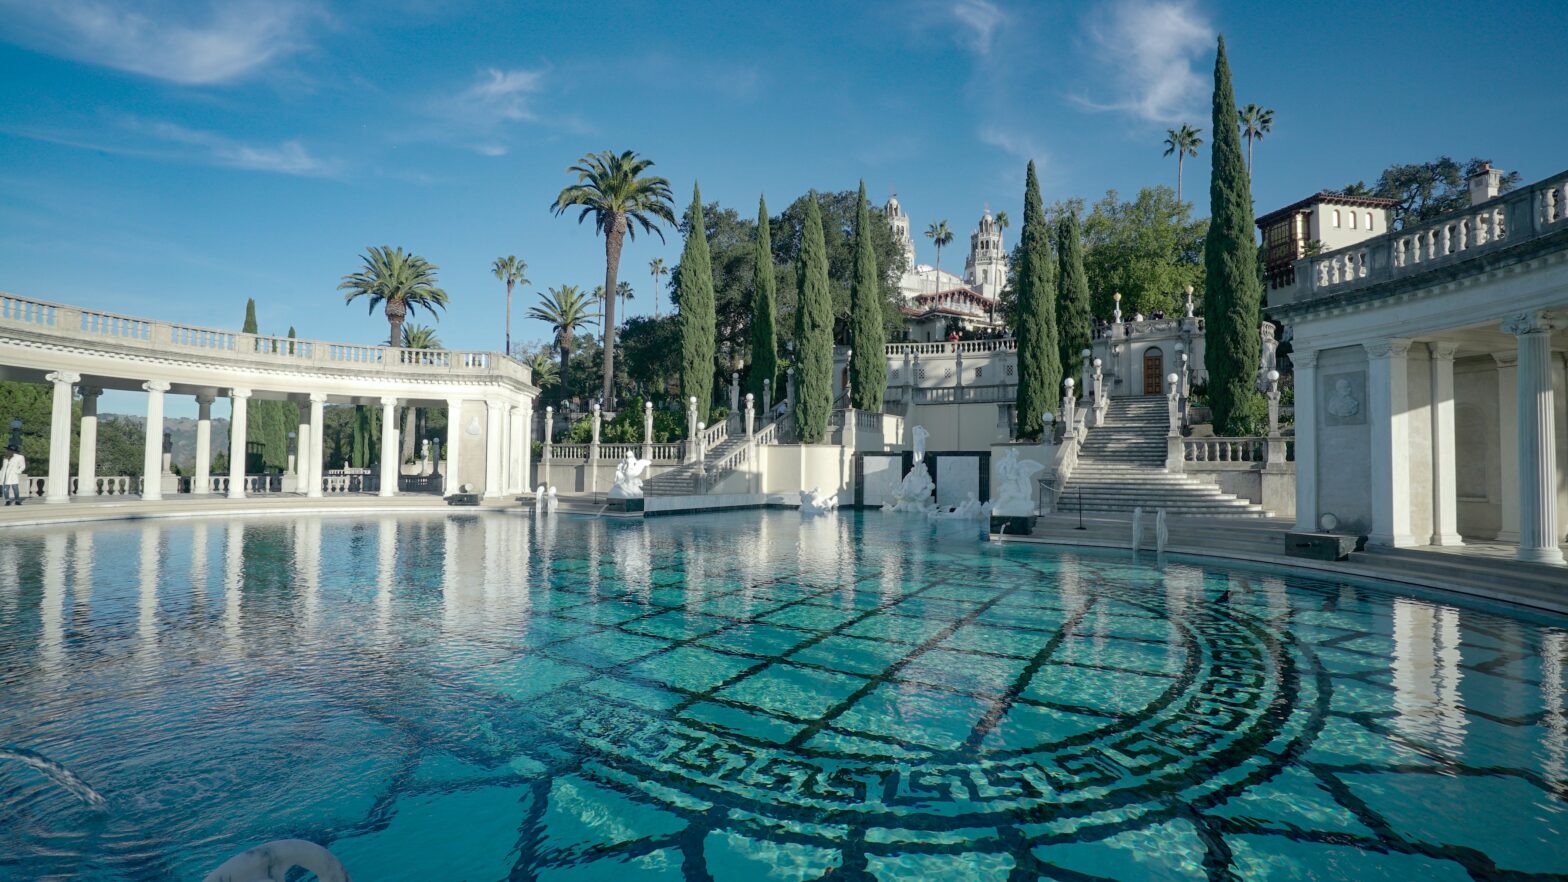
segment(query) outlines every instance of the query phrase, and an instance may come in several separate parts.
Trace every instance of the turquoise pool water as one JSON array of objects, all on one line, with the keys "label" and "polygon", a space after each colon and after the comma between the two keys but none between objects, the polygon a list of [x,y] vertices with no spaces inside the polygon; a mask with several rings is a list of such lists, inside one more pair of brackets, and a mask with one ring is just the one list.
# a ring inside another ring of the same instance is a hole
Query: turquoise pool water
[{"label": "turquoise pool water", "polygon": [[1516,879],[1568,875],[1568,625],[1331,580],[1210,565],[1050,553],[1035,547],[984,544],[962,528],[878,513],[815,519],[772,511],[627,522],[497,515],[145,523],[77,529],[7,530],[0,552],[0,879],[197,880],[231,854],[262,841],[297,836],[328,844],[358,880],[675,880]]}]

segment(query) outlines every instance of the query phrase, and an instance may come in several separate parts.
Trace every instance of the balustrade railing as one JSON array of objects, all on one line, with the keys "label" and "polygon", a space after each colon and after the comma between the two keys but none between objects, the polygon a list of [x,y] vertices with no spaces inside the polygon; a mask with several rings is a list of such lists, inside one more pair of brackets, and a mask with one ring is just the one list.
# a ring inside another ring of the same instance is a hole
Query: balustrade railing
[{"label": "balustrade railing", "polygon": [[994,338],[979,340],[930,342],[924,343],[894,343],[885,345],[886,355],[916,354],[920,355],[959,354],[974,354],[1001,351],[1016,351],[1016,338]]},{"label": "balustrade railing", "polygon": [[383,371],[412,372],[434,371],[451,373],[496,371],[527,381],[532,377],[527,367],[514,359],[485,351],[420,350],[249,334],[102,312],[0,293],[0,324],[14,325],[79,341],[106,341],[158,351],[160,355],[187,354],[230,361],[333,367],[372,368]]},{"label": "balustrade railing", "polygon": [[728,420],[721,420],[710,426],[706,427],[701,433],[704,448],[710,450],[719,444],[729,433]]},{"label": "balustrade railing", "polygon": [[1514,244],[1561,229],[1568,220],[1568,171],[1525,188],[1506,193],[1476,205],[1330,252],[1297,261],[1292,299],[1298,300],[1424,272],[1430,268],[1466,259],[1480,252]]},{"label": "balustrade railing", "polygon": [[1264,462],[1266,450],[1266,440],[1260,437],[1236,438],[1211,437],[1209,438],[1188,438],[1183,440],[1183,457],[1185,461],[1196,462]]}]

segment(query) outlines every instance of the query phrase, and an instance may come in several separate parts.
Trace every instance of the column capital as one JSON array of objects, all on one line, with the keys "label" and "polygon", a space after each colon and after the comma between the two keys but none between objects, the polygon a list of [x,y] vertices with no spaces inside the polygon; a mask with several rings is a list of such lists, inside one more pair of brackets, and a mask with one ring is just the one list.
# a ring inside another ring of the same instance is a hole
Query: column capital
[{"label": "column capital", "polygon": [[1449,361],[1453,361],[1458,348],[1458,344],[1444,341],[1436,341],[1429,343],[1430,355],[1434,360]]},{"label": "column capital", "polygon": [[77,373],[64,371],[57,371],[46,375],[46,379],[53,383],[60,384],[73,385],[81,381],[81,375]]},{"label": "column capital", "polygon": [[382,396],[378,399],[380,403],[384,408],[389,407],[394,407],[398,405],[399,400],[396,396]]},{"label": "column capital", "polygon": [[308,396],[308,400],[313,404],[322,404],[326,403],[328,396],[324,393],[310,393]]},{"label": "column capital", "polygon": [[95,398],[101,396],[104,390],[99,386],[83,385],[79,387],[79,391],[83,398]]},{"label": "column capital", "polygon": [[1407,355],[1412,344],[1411,340],[1400,338],[1391,338],[1362,344],[1369,358],[1403,358]]},{"label": "column capital", "polygon": [[159,381],[155,380],[144,382],[142,386],[143,391],[161,393],[168,392],[172,385],[166,381]]},{"label": "column capital", "polygon": [[1293,350],[1289,357],[1294,367],[1301,368],[1311,369],[1316,367],[1319,354],[1318,350],[1299,350]]},{"label": "column capital", "polygon": [[1498,366],[1503,368],[1516,367],[1518,360],[1518,355],[1517,351],[1500,352],[1492,353],[1492,357]]},{"label": "column capital", "polygon": [[1531,311],[1508,316],[1501,323],[1501,328],[1504,332],[1517,335],[1548,333],[1564,326],[1553,313],[1546,311]]},{"label": "column capital", "polygon": [[249,399],[252,395],[252,390],[243,388],[232,388],[229,394],[229,398],[238,400]]},{"label": "column capital", "polygon": [[203,392],[198,394],[194,398],[199,405],[210,406],[216,401],[216,394]]}]

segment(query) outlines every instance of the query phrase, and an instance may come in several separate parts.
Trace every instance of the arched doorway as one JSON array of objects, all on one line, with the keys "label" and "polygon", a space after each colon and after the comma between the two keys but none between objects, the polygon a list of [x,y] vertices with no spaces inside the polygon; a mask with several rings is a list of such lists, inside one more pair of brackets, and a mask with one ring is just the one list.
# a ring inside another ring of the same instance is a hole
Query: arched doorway
[{"label": "arched doorway", "polygon": [[1143,395],[1157,395],[1163,393],[1163,354],[1161,349],[1157,347],[1151,347],[1144,352],[1143,359]]}]

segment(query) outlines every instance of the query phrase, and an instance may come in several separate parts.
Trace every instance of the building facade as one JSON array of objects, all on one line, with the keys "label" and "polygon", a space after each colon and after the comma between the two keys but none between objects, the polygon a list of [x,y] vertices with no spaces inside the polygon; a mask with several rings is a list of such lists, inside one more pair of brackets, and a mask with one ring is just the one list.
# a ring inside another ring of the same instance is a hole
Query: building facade
[{"label": "building facade", "polygon": [[889,199],[883,210],[905,255],[906,268],[899,281],[899,289],[903,299],[906,338],[911,341],[932,342],[947,340],[952,334],[967,335],[995,332],[1002,328],[999,309],[1001,294],[1007,283],[1009,261],[1001,227],[987,207],[970,236],[970,246],[962,276],[918,261],[909,217],[895,195]]},{"label": "building facade", "polygon": [[1473,182],[1469,208],[1294,261],[1289,281],[1279,280],[1268,290],[1268,314],[1291,329],[1296,392],[1297,529],[1315,531],[1330,523],[1384,546],[1454,546],[1481,539],[1515,544],[1522,561],[1561,565],[1565,535],[1562,512],[1568,505],[1568,267],[1568,171],[1505,194],[1497,193],[1497,173],[1487,168]]}]

